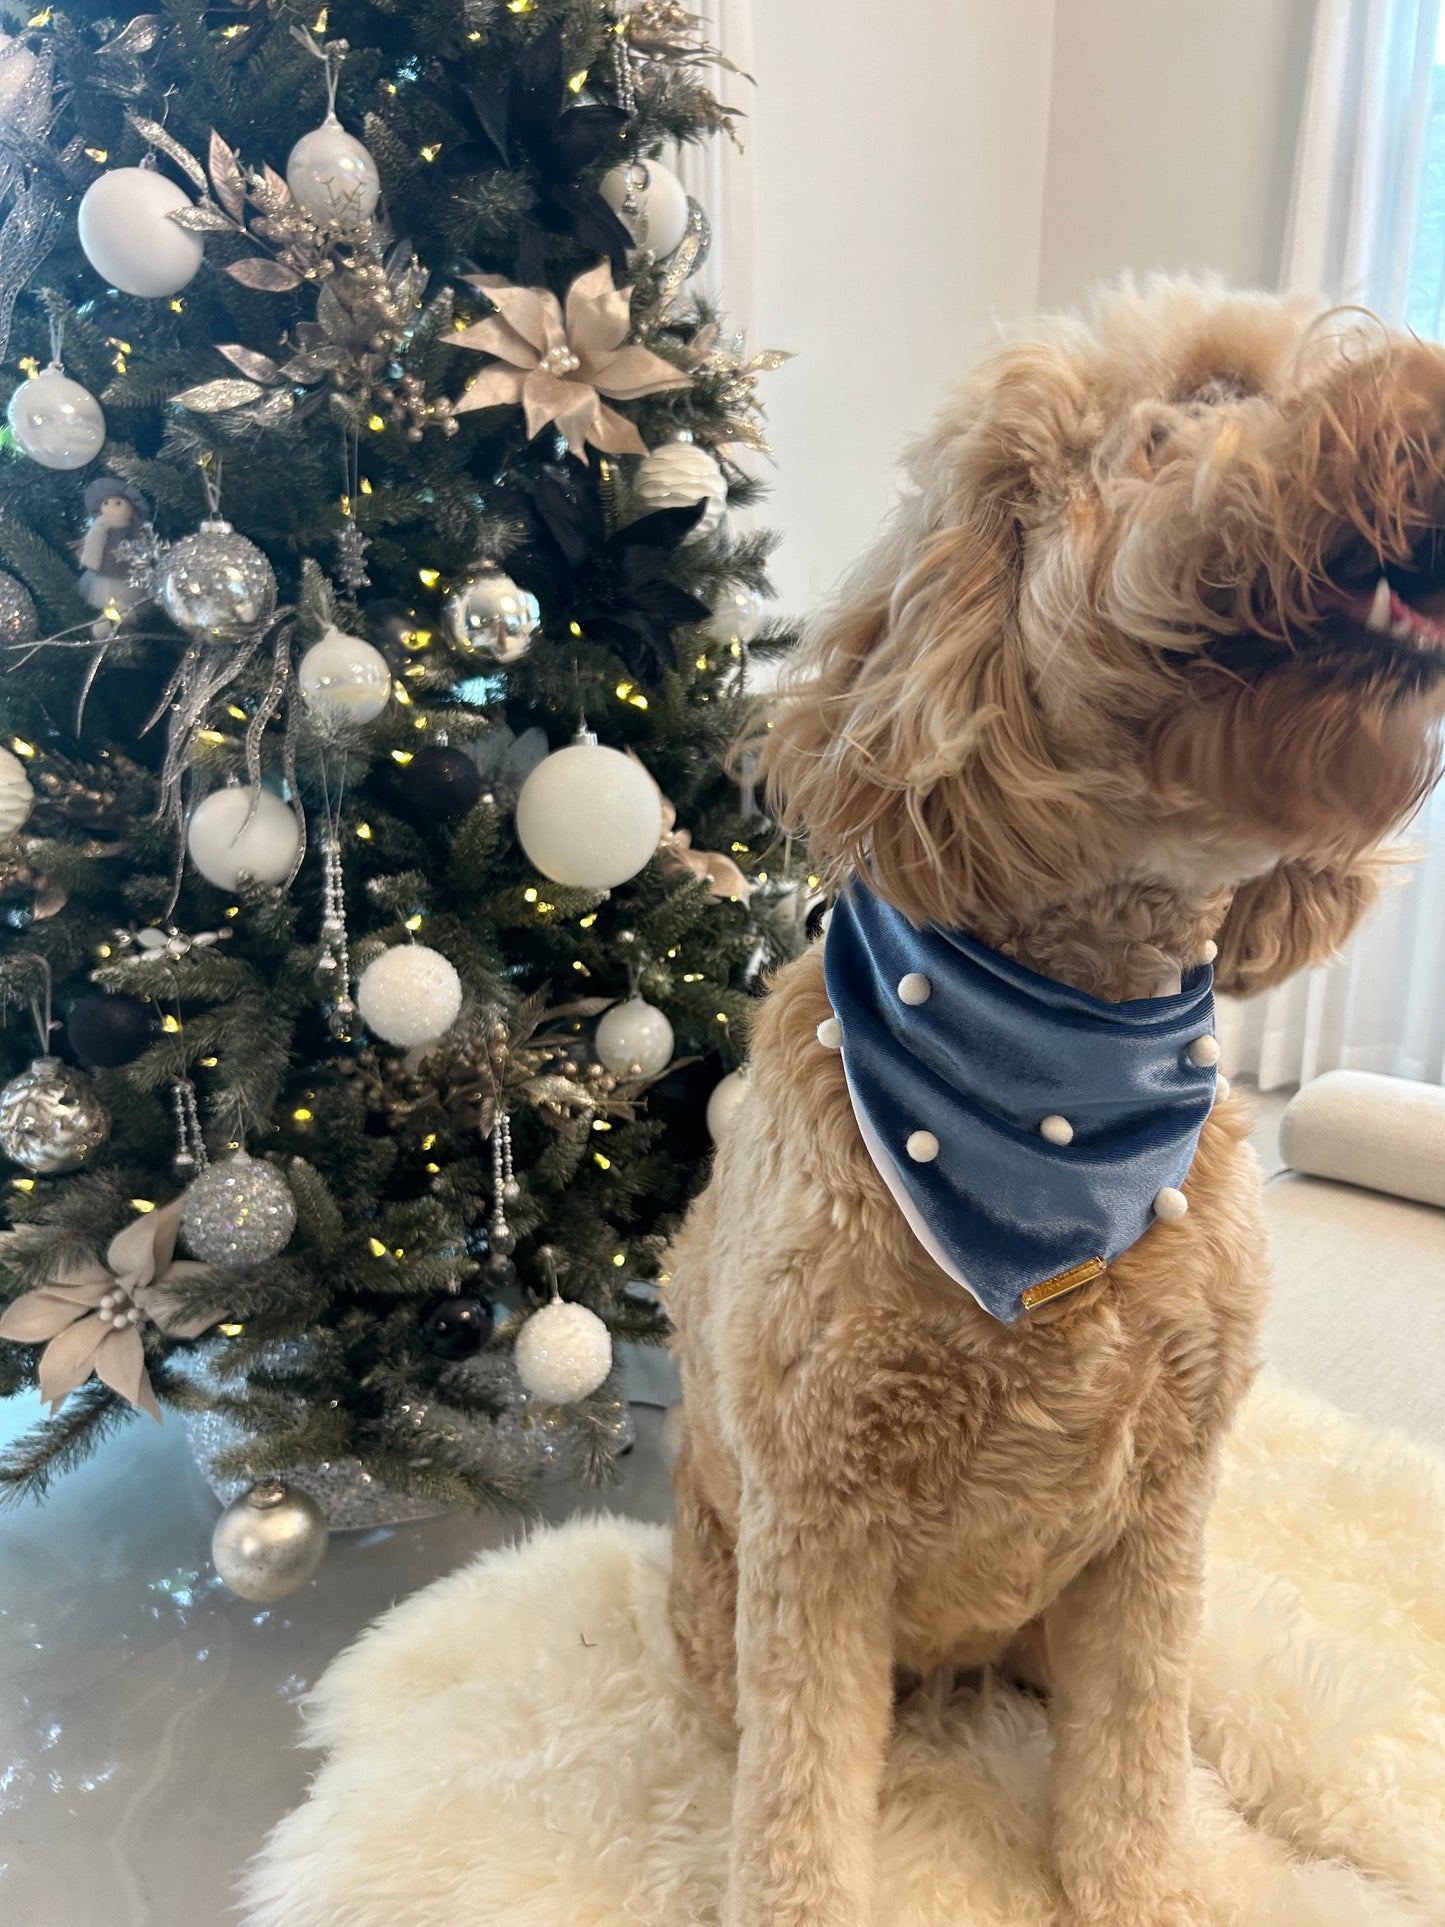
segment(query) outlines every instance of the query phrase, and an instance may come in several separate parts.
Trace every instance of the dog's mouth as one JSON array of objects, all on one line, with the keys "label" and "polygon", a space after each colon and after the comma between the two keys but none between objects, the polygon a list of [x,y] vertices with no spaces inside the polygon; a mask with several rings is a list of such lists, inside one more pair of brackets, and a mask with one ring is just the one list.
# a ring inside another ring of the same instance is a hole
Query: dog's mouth
[{"label": "dog's mouth", "polygon": [[1418,657],[1437,658],[1445,668],[1445,531],[1431,531],[1416,547],[1408,564],[1380,565],[1376,558],[1346,554],[1331,568],[1331,589],[1325,599],[1329,613],[1319,639],[1363,647],[1376,654],[1385,643]]}]

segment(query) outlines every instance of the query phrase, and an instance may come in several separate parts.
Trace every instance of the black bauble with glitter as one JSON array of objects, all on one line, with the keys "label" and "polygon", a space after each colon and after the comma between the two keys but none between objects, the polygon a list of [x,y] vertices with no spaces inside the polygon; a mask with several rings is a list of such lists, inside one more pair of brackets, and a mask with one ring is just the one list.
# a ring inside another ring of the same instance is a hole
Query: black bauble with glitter
[{"label": "black bauble with glitter", "polygon": [[89,1068],[111,1069],[133,1062],[147,1048],[156,1026],[151,1006],[127,993],[85,995],[77,1004],[68,1019],[66,1039],[78,1060]]},{"label": "black bauble with glitter", "polygon": [[422,1324],[422,1339],[427,1350],[437,1357],[449,1361],[460,1361],[476,1355],[490,1340],[494,1323],[493,1308],[478,1298],[447,1296],[426,1314]]},{"label": "black bauble with glitter", "polygon": [[482,793],[482,777],[475,763],[461,750],[450,747],[429,747],[416,752],[405,770],[404,782],[408,807],[418,816],[446,819],[462,816],[473,807]]}]

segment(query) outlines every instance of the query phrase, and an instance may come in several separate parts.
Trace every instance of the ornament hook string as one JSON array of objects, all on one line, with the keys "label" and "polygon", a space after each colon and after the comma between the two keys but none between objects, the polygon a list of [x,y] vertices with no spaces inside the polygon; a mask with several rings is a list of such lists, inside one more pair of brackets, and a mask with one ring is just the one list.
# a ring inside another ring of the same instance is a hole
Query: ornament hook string
[{"label": "ornament hook string", "polygon": [[311,32],[297,24],[293,23],[290,30],[292,37],[325,66],[327,92],[327,120],[334,120],[341,63],[350,51],[348,42],[344,40],[329,41],[323,45],[317,41]]},{"label": "ornament hook string", "polygon": [[35,953],[34,960],[41,977],[42,989],[32,993],[29,1001],[32,1018],[35,1024],[42,1056],[50,1056],[50,1039],[53,1026],[52,996],[53,984],[51,969],[48,958]]},{"label": "ornament hook string", "polygon": [[220,514],[221,495],[223,472],[223,458],[219,452],[211,450],[199,460],[208,514],[211,519],[217,519]]}]

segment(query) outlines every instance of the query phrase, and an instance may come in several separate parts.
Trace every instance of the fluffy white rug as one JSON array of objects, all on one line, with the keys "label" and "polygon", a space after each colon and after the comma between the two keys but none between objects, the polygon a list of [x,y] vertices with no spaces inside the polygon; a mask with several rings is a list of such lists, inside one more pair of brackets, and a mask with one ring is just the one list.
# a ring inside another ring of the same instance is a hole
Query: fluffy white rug
[{"label": "fluffy white rug", "polygon": [[[580,1520],[479,1561],[396,1607],[333,1665],[310,1699],[308,1741],[328,1751],[306,1804],[278,1826],[247,1878],[248,1927],[674,1927],[716,1921],[730,1798],[731,1748],[679,1674],[665,1620],[668,1534],[632,1521]],[[1212,1529],[1207,1620],[1196,1667],[1193,1825],[1197,1874],[1219,1927],[1434,1927],[1445,1921],[1445,1462],[1397,1436],[1374,1432],[1271,1380],[1254,1393],[1234,1439]],[[1046,1730],[1038,1705],[997,1684],[975,1691],[916,1695],[900,1716],[883,1805],[878,1927],[1053,1927],[1045,1858]]]}]

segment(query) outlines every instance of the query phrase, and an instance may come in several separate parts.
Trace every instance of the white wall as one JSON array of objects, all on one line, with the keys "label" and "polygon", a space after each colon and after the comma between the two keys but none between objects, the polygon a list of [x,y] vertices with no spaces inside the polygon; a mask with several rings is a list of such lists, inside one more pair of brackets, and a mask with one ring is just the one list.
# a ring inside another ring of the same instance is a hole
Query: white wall
[{"label": "white wall", "polygon": [[[996,331],[1039,306],[1070,305],[1126,268],[1214,268],[1236,282],[1273,284],[1278,272],[1316,0],[828,0],[752,0],[754,90],[731,81],[722,91],[743,104],[757,215],[753,344],[795,350],[797,359],[763,381],[778,465],[762,518],[786,534],[774,572],[783,610],[807,611],[870,538],[896,489],[895,458]],[[706,0],[723,44],[744,0]]]},{"label": "white wall", "polygon": [[753,18],[755,91],[733,88],[750,111],[745,131],[756,167],[757,256],[754,344],[795,350],[797,359],[763,381],[778,469],[763,519],[786,532],[774,572],[782,608],[797,613],[810,607],[872,535],[896,487],[891,468],[904,441],[925,425],[944,391],[990,338],[995,317],[1010,318],[1034,303],[1045,160],[1053,0],[829,0],[758,0]]},{"label": "white wall", "polygon": [[1128,268],[1213,268],[1239,284],[1275,285],[1278,277],[1315,0],[1059,0],[1055,27],[1052,94],[1040,259],[1039,298],[1044,307],[1074,304],[1091,286]]}]

